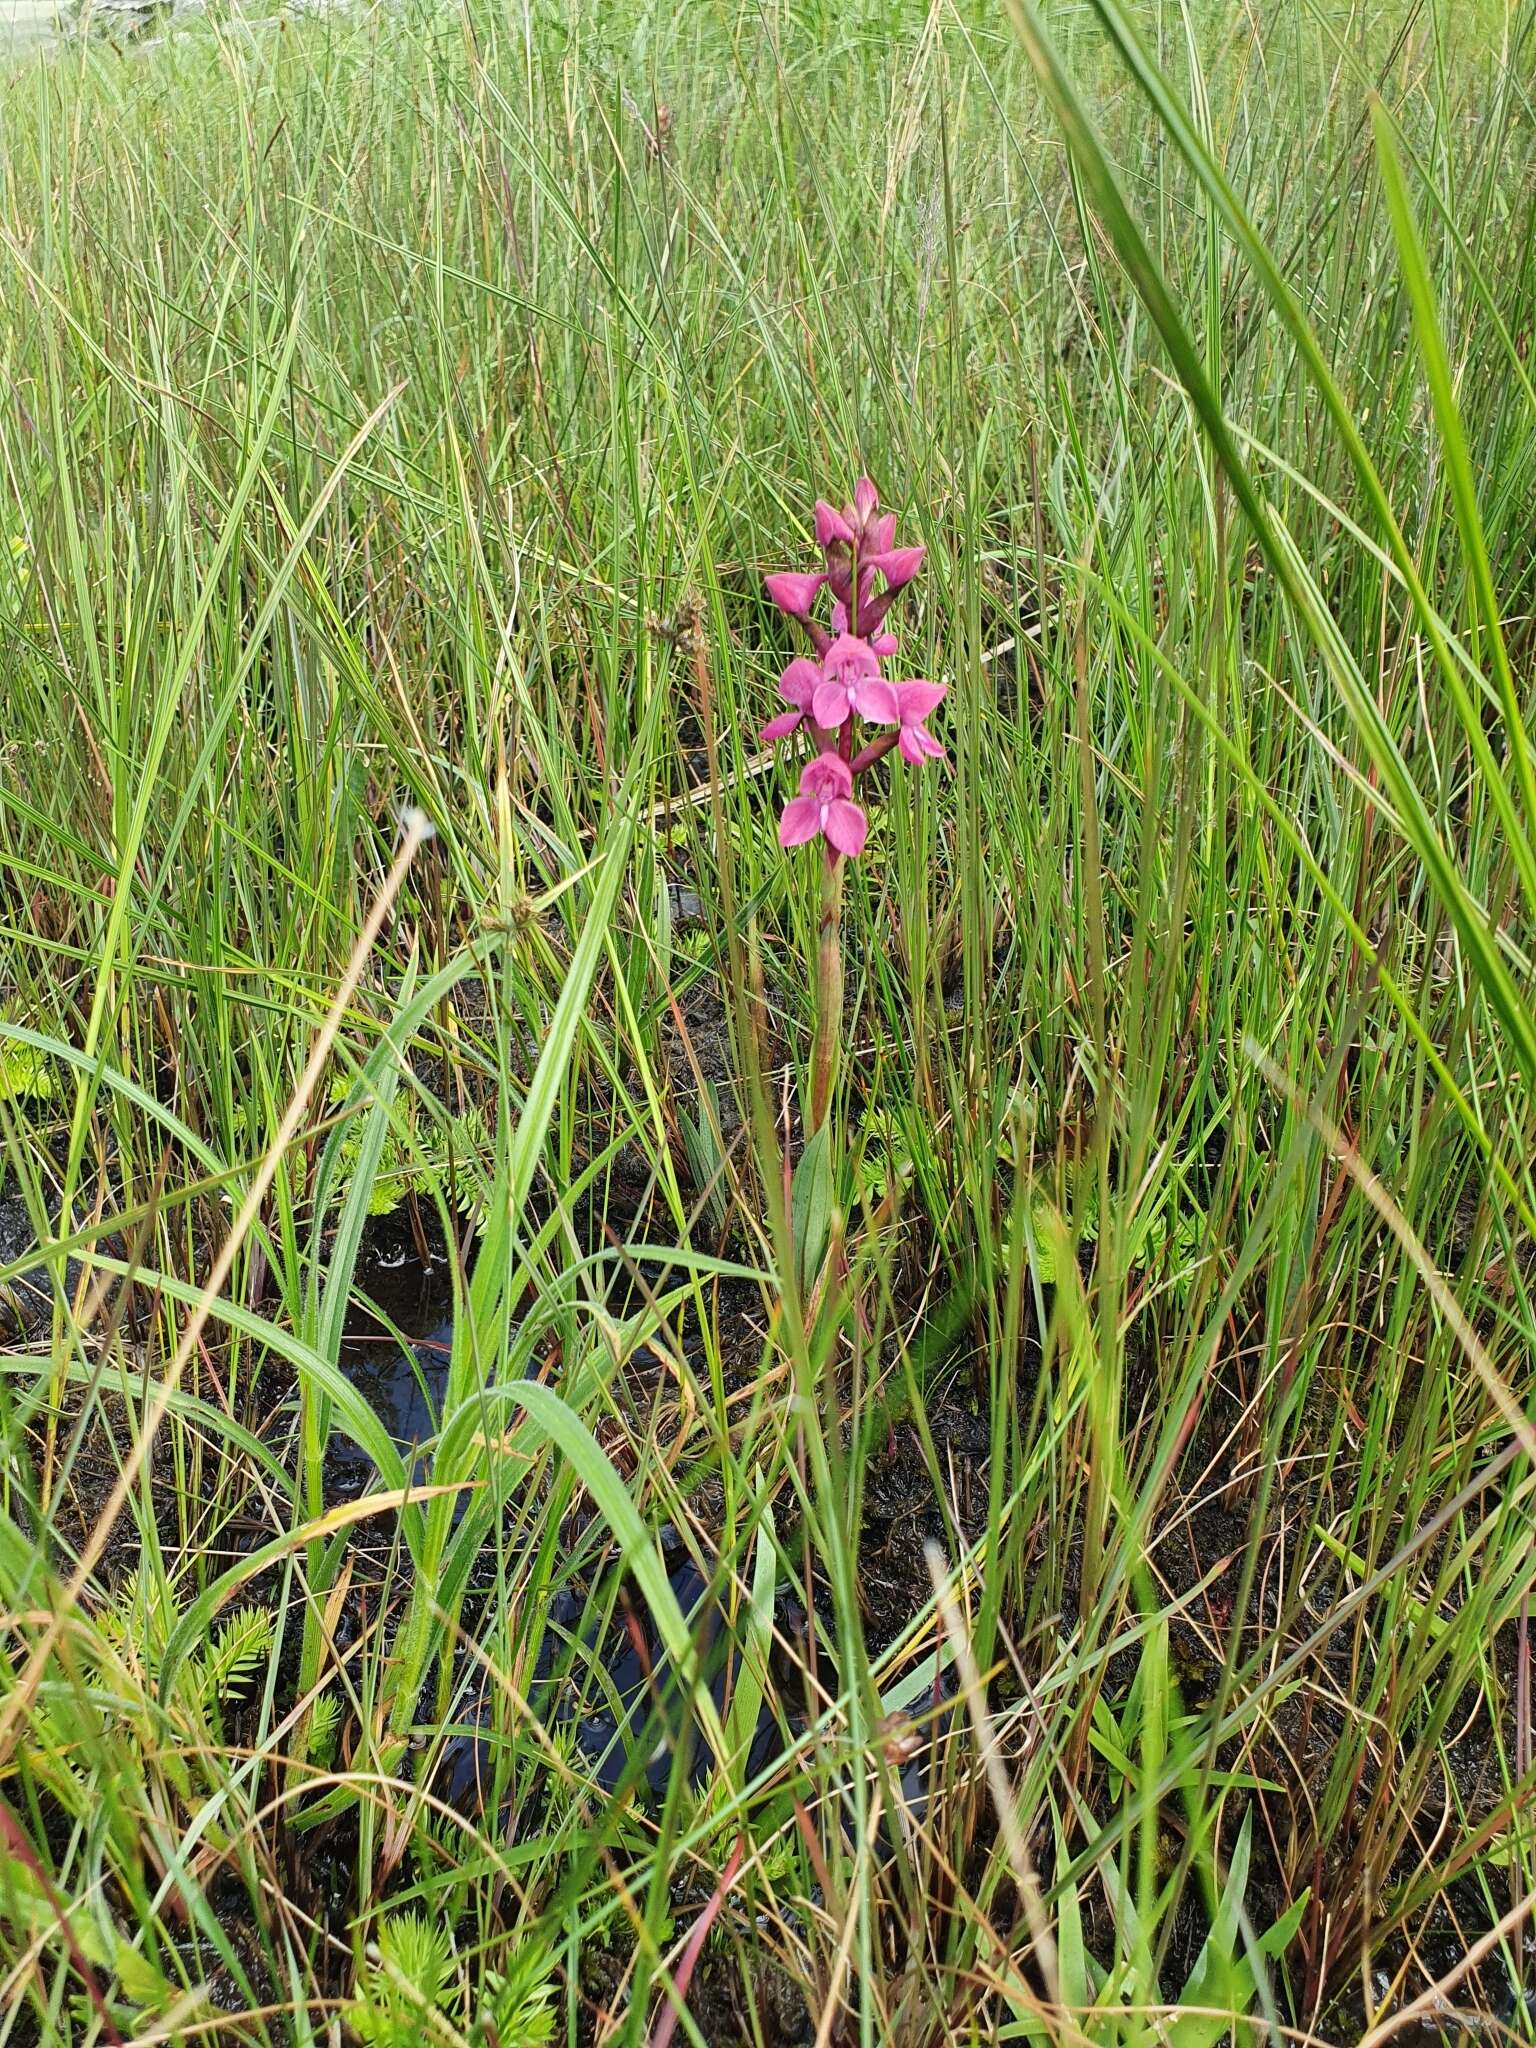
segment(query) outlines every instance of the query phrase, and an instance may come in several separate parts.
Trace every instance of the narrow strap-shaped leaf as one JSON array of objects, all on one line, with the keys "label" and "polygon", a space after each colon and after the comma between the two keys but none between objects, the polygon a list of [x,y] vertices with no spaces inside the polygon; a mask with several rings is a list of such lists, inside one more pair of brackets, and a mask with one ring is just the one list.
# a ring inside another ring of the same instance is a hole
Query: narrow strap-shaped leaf
[{"label": "narrow strap-shaped leaf", "polygon": [[647,1602],[662,1643],[681,1680],[693,1690],[694,1706],[716,1758],[725,1758],[730,1751],[709,1689],[698,1683],[693,1639],[669,1579],[658,1545],[645,1526],[622,1479],[578,1415],[549,1386],[530,1381],[518,1391],[534,1428],[549,1440],[568,1461],[612,1530],[626,1568],[633,1574]]}]

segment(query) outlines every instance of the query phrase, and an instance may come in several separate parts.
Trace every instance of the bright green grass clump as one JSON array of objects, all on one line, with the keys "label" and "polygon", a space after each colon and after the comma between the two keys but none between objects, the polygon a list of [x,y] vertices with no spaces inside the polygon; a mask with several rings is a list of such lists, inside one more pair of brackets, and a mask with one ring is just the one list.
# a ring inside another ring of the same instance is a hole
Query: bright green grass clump
[{"label": "bright green grass clump", "polygon": [[[185,18],[128,47],[77,39],[11,64],[0,84],[0,1484],[0,2040],[513,2041],[1154,2041],[1360,2036],[1416,1998],[1530,2027],[1527,1904],[1536,1885],[1530,1660],[1536,992],[1536,386],[1532,10],[1520,2],[730,0],[403,6]],[[817,884],[773,843],[776,782],[753,745],[790,645],[759,578],[807,548],[802,508],[867,471],[929,555],[902,673],[948,678],[950,780],[886,805],[847,901],[847,1148],[814,1203],[785,1204],[781,1148],[798,1151]],[[383,1209],[395,1237],[446,1256],[453,1326],[426,1443],[395,1443],[345,1342]],[[692,1689],[705,1768],[598,1786],[576,1725],[608,1711],[626,1645],[696,1675],[683,1555],[736,1648],[728,1687]],[[434,835],[385,883],[411,807]]]}]

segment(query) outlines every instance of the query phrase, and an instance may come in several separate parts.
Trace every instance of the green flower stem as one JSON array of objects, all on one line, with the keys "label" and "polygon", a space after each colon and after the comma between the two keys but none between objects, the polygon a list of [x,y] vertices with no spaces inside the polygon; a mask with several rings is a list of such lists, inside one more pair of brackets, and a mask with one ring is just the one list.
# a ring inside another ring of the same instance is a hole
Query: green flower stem
[{"label": "green flower stem", "polygon": [[817,960],[816,1019],[811,1072],[811,1104],[806,1136],[812,1135],[825,1124],[837,1078],[842,1035],[844,987],[841,936],[841,914],[845,860],[829,849],[823,873]]}]

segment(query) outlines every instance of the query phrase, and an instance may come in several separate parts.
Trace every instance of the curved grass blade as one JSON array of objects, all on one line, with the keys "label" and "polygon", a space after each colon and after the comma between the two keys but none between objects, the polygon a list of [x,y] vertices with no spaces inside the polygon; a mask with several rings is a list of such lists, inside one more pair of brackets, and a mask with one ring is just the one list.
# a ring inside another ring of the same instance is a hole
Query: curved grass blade
[{"label": "curved grass blade", "polygon": [[[1402,831],[1423,863],[1528,1078],[1536,1079],[1536,1018],[1514,979],[1485,906],[1478,902],[1459,871],[1397,741],[1290,535],[1266,503],[1236,444],[1217,393],[1084,106],[1031,0],[1008,0],[1009,11],[1106,229],[1158,332],[1273,572],[1323,655],[1398,814]],[[1180,150],[1217,204],[1306,363],[1384,531],[1473,753],[1483,768],[1530,902],[1536,906],[1536,854],[1492,754],[1486,735],[1360,432],[1294,295],[1195,128],[1116,0],[1093,0],[1094,8]]]}]

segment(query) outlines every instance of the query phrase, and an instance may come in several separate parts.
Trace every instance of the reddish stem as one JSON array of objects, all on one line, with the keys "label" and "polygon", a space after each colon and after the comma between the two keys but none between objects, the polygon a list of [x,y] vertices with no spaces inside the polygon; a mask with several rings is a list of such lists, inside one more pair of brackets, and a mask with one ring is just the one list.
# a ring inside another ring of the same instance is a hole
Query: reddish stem
[{"label": "reddish stem", "polygon": [[843,1017],[843,973],[840,930],[843,860],[829,844],[826,851],[819,922],[816,979],[816,1017],[812,1051],[811,1100],[807,1137],[815,1133],[825,1122],[835,1086]]},{"label": "reddish stem", "polygon": [[883,734],[866,745],[850,762],[851,771],[856,777],[874,765],[895,747],[900,736],[898,729]]},{"label": "reddish stem", "polygon": [[673,1992],[659,2016],[651,2037],[650,2048],[668,2048],[706,1937],[740,1868],[744,1853],[744,1839],[739,1839],[728,1860],[714,1891],[695,1924],[682,1955],[673,1982]]},{"label": "reddish stem", "polygon": [[75,1936],[63,1902],[8,1804],[0,1799],[0,1832],[12,1857],[25,1868],[41,1889],[57,1923],[71,1965],[84,1985],[101,2026],[104,2039],[118,2048],[124,2048],[124,2037],[114,2023],[99,1983]]}]

